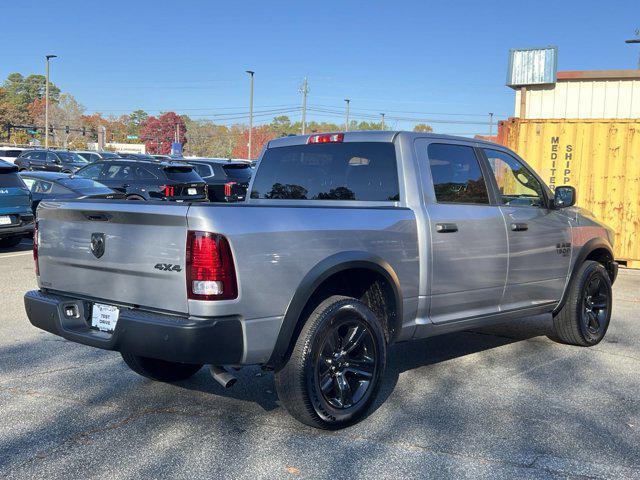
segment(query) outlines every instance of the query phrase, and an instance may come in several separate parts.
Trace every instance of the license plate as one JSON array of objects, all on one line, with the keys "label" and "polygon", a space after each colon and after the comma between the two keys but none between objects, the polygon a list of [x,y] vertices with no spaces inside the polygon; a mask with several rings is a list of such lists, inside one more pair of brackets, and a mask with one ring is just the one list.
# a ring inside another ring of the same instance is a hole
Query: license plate
[{"label": "license plate", "polygon": [[8,225],[12,223],[11,217],[7,216],[0,216],[0,225]]},{"label": "license plate", "polygon": [[114,332],[119,316],[119,308],[114,306],[95,303],[93,306],[91,326],[102,331],[109,332]]},{"label": "license plate", "polygon": [[188,195],[197,195],[197,189],[195,188],[188,188],[187,191]]}]

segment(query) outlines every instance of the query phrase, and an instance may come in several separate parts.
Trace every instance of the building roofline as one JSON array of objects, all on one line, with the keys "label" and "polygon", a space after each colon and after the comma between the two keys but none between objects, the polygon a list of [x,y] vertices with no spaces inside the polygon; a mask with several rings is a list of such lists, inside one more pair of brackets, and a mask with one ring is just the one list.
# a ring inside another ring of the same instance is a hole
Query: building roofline
[{"label": "building roofline", "polygon": [[557,71],[557,81],[578,80],[619,79],[640,79],[640,69],[618,69],[614,70],[595,70],[573,71]]}]

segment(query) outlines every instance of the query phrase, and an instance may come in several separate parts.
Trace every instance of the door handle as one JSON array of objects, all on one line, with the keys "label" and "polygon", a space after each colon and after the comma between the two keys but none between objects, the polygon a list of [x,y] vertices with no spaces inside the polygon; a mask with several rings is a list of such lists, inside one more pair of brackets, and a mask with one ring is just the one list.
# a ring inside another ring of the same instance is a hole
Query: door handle
[{"label": "door handle", "polygon": [[511,226],[511,231],[517,232],[518,231],[524,231],[528,230],[528,225],[525,223],[512,223]]},{"label": "door handle", "polygon": [[457,232],[458,228],[456,224],[454,223],[437,223],[436,226],[436,232],[439,233],[450,233]]}]

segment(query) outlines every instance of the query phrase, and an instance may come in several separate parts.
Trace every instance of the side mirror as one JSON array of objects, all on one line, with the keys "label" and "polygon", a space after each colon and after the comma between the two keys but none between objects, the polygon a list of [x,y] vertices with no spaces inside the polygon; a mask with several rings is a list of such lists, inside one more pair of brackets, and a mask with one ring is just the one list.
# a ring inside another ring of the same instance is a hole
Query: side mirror
[{"label": "side mirror", "polygon": [[576,203],[576,189],[571,186],[559,186],[555,188],[554,201],[554,208],[564,208],[572,206]]}]

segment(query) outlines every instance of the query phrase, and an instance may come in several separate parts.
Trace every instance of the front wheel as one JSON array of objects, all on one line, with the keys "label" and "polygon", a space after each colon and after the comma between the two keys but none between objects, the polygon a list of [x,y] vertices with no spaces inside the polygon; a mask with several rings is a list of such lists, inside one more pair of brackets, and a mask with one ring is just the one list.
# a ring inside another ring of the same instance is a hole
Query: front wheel
[{"label": "front wheel", "polygon": [[321,303],[308,317],[297,340],[290,358],[281,370],[275,373],[275,384],[280,400],[291,415],[304,424],[323,429],[339,429],[360,421],[366,414],[377,394],[386,365],[387,349],[384,331],[378,318],[365,304],[355,298],[340,296],[332,296]]},{"label": "front wheel", "polygon": [[189,364],[172,362],[135,355],[129,352],[121,352],[121,355],[126,364],[135,372],[142,376],[158,381],[167,382],[175,382],[185,380],[191,377],[201,369],[202,364]]},{"label": "front wheel", "polygon": [[586,261],[579,268],[570,286],[566,303],[553,319],[554,327],[554,333],[550,338],[565,343],[578,346],[592,346],[598,344],[604,337],[609,326],[612,307],[612,294],[611,281],[607,272],[603,265],[594,261]]}]

